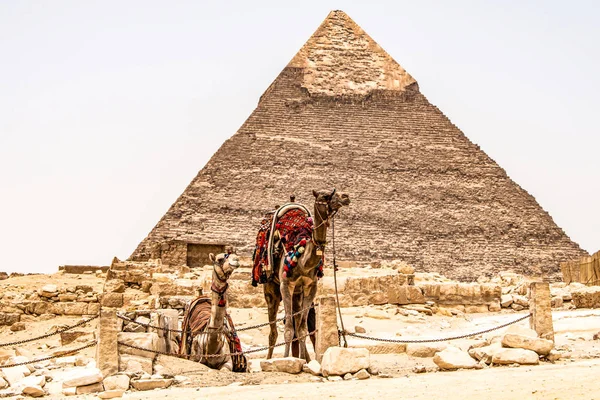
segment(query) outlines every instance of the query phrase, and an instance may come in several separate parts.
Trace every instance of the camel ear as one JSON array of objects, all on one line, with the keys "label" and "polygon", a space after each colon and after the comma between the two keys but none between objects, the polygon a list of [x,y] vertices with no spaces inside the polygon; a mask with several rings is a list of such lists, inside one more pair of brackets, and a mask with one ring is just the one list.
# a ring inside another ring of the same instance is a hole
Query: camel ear
[{"label": "camel ear", "polygon": [[209,260],[210,258],[211,262],[215,262],[215,258],[216,259],[214,254],[212,253],[209,254]]},{"label": "camel ear", "polygon": [[315,198],[319,197],[318,196],[318,193],[313,189],[312,192]]},{"label": "camel ear", "polygon": [[330,197],[333,197],[334,193],[335,195],[336,189],[335,187],[330,195]]}]

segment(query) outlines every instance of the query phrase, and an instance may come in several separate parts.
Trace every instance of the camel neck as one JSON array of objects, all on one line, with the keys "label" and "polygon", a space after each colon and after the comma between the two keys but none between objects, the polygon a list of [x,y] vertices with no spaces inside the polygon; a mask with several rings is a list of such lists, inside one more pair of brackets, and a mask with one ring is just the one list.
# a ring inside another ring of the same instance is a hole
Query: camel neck
[{"label": "camel neck", "polygon": [[[216,274],[213,270],[213,283],[211,287],[211,317],[209,325],[212,328],[220,328],[223,326],[223,322],[226,315],[227,297],[227,291],[226,282],[221,282],[216,275]],[[225,306],[218,306],[222,296],[225,301]],[[220,291],[223,289],[225,290],[220,294],[214,291],[213,288]]]},{"label": "camel neck", "polygon": [[322,245],[326,243],[327,237],[327,226],[326,222],[323,217],[327,217],[327,213],[320,213],[317,205],[315,202],[313,216],[315,224],[314,236],[314,240],[318,245]]}]

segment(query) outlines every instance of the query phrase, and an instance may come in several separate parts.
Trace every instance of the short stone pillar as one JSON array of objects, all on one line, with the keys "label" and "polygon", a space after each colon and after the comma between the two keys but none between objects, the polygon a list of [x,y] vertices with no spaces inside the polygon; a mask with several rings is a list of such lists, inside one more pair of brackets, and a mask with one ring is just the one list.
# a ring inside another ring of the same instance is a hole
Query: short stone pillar
[{"label": "short stone pillar", "polygon": [[539,337],[554,341],[554,334],[551,307],[551,296],[549,283],[545,282],[531,282],[529,294],[530,296],[529,303],[529,309],[531,314],[530,323],[530,327],[538,333]]},{"label": "short stone pillar", "polygon": [[119,370],[119,358],[117,338],[119,326],[116,309],[108,308],[101,308],[98,326],[98,330],[96,352],[96,359],[97,367],[102,373],[104,377],[117,373]]},{"label": "short stone pillar", "polygon": [[316,347],[315,351],[317,361],[321,362],[324,352],[330,347],[339,346],[337,321],[335,297],[333,296],[321,296],[317,298],[316,306],[316,328],[318,331],[316,334]]}]

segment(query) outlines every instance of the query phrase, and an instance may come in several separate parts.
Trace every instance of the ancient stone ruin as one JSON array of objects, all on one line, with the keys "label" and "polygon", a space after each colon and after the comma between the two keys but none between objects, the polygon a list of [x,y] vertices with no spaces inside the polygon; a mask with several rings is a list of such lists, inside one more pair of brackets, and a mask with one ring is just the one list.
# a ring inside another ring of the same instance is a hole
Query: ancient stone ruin
[{"label": "ancient stone ruin", "polygon": [[311,204],[311,190],[336,187],[348,193],[354,202],[337,217],[336,236],[338,259],[359,262],[400,259],[422,271],[438,272],[452,278],[468,280],[506,270],[527,274],[553,276],[559,272],[559,262],[588,255],[561,230],[530,194],[510,179],[502,168],[473,143],[437,108],[420,92],[418,82],[342,11],[333,11],[261,96],[257,107],[237,132],[224,143],[133,253],[130,259],[140,261],[156,257],[161,251],[170,253],[174,243],[179,243],[182,259],[206,257],[210,245],[234,244],[241,255],[251,255],[260,218],[294,193],[300,203]]}]

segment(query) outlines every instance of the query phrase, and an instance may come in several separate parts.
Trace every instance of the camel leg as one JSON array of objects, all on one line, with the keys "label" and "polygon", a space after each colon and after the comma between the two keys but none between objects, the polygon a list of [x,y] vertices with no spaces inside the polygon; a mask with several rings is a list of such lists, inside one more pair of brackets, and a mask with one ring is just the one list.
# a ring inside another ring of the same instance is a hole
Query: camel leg
[{"label": "camel leg", "polygon": [[270,328],[269,339],[269,347],[267,357],[267,359],[271,359],[273,354],[274,349],[273,347],[276,343],[278,335],[277,326],[275,323],[277,316],[277,314],[281,300],[281,296],[279,291],[279,287],[271,281],[264,284],[264,295],[268,308],[268,318],[270,323],[269,328]]},{"label": "camel leg", "polygon": [[223,343],[225,343],[221,348],[219,354],[223,354],[224,364],[220,367],[220,371],[227,371],[232,372],[233,370],[233,362],[231,356],[226,356],[224,355],[229,353],[229,346],[225,345],[227,343],[227,339],[223,336]]},{"label": "camel leg", "polygon": [[[299,346],[300,352],[299,357],[304,359],[308,362],[310,362],[310,356],[307,350],[306,343],[306,336],[308,336],[308,332],[307,321],[309,310],[313,302],[317,292],[317,285],[314,281],[309,287],[305,289],[305,295],[302,302],[301,307],[304,311],[301,315],[301,319],[297,330],[298,334],[298,338],[303,338],[299,340]],[[306,293],[307,289],[308,293]]]},{"label": "camel leg", "polygon": [[[294,340],[291,345],[292,353],[293,357],[299,358],[299,344],[300,340],[295,340],[299,337],[298,335],[299,323],[302,315],[294,315]],[[295,314],[302,309],[302,292],[298,292],[296,289],[296,293],[294,293],[292,302],[293,304],[292,306],[293,314]]]},{"label": "camel leg", "polygon": [[285,312],[285,323],[284,336],[286,344],[285,343],[284,357],[288,357],[290,353],[290,349],[294,334],[294,318],[290,317],[293,313],[292,299],[295,285],[295,283],[286,278],[281,279],[280,290],[281,294]]}]

